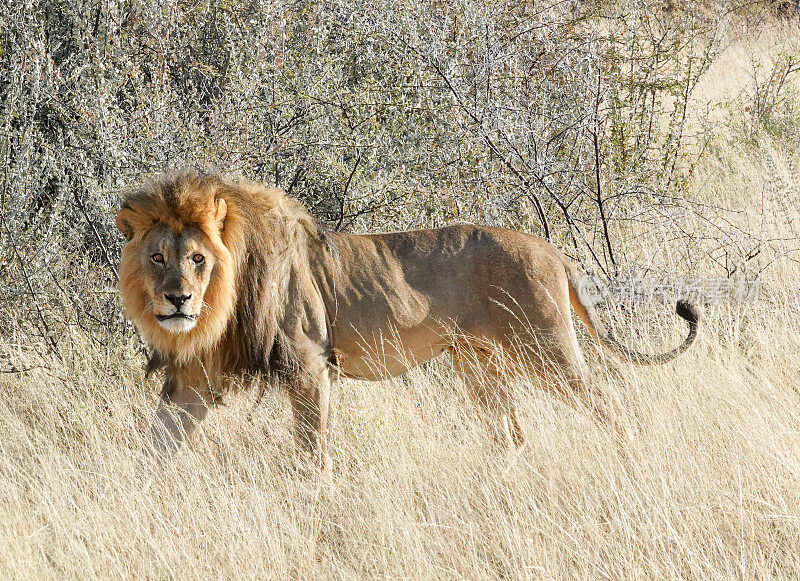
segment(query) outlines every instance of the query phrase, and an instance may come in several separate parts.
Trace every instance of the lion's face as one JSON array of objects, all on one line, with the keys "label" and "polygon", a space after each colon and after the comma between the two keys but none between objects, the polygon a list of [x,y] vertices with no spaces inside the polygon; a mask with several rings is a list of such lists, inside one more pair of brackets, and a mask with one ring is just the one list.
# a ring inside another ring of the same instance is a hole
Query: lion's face
[{"label": "lion's face", "polygon": [[181,195],[183,207],[174,200],[168,201],[149,191],[128,197],[117,217],[117,225],[127,240],[121,256],[119,286],[125,312],[141,331],[145,339],[160,352],[185,360],[200,352],[211,350],[224,332],[235,308],[235,264],[230,250],[221,236],[235,226],[226,229],[227,205],[224,200],[213,198],[214,191],[188,187]]},{"label": "lion's face", "polygon": [[149,231],[139,246],[136,259],[140,262],[143,282],[149,297],[152,315],[162,328],[172,333],[185,333],[192,330],[203,313],[204,297],[214,272],[215,258],[210,241],[198,227],[192,225],[178,234],[162,223]]}]

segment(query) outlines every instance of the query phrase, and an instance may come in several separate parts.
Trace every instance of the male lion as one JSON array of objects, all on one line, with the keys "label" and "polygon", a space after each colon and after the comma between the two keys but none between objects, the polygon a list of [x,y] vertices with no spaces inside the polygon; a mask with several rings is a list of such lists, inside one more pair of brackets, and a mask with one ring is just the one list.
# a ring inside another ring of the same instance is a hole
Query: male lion
[{"label": "male lion", "polygon": [[525,439],[510,395],[499,379],[494,349],[499,349],[515,369],[534,371],[585,399],[590,392],[582,378],[582,361],[570,313],[570,303],[595,339],[636,363],[665,362],[687,349],[697,334],[698,313],[691,305],[680,301],[676,312],[689,323],[689,334],[679,347],[657,356],[631,352],[615,341],[577,294],[578,271],[556,247],[534,236],[504,229],[464,225],[416,231],[363,235],[325,232],[299,203],[276,189],[188,171],[161,178],[126,196],[116,224],[127,239],[120,266],[120,288],[125,311],[155,350],[150,368],[164,367],[166,378],[153,428],[154,444],[164,452],[173,453],[233,376],[270,376],[285,383],[294,414],[296,441],[315,456],[323,471],[329,469],[326,433],[330,386],[336,376],[375,380],[395,376],[446,351],[478,403],[500,413],[508,445],[521,446]]}]

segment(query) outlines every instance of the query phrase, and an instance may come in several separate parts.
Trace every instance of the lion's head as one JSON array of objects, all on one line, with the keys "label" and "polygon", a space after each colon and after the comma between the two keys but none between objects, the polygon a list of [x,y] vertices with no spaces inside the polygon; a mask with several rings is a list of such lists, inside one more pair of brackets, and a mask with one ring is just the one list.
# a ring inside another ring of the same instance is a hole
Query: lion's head
[{"label": "lion's head", "polygon": [[[280,191],[245,182],[231,182],[214,175],[204,175],[188,170],[164,176],[127,195],[117,218],[117,224],[127,241],[122,253],[120,269],[120,289],[125,312],[141,331],[147,341],[162,355],[170,359],[185,360],[215,350],[224,336],[243,345],[238,351],[267,350],[268,357],[279,309],[286,302],[285,287],[289,265],[300,260],[307,237],[318,237],[320,232],[314,220],[300,204]],[[245,355],[251,359],[263,356],[250,351]]]},{"label": "lion's head", "polygon": [[117,225],[128,241],[123,250],[120,268],[120,288],[125,311],[153,346],[162,353],[175,355],[181,358],[213,345],[222,333],[233,310],[235,290],[235,259],[226,240],[228,205],[224,196],[224,185],[219,179],[184,173],[155,181],[127,196],[117,217]]}]

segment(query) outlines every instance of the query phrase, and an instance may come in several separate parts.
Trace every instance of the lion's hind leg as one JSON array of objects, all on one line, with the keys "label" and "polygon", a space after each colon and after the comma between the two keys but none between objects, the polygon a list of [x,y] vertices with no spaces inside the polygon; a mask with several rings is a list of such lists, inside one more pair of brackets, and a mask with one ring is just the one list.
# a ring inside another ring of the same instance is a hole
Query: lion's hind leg
[{"label": "lion's hind leg", "polygon": [[481,414],[481,418],[492,438],[496,443],[513,450],[518,450],[525,446],[525,437],[506,375],[503,371],[504,361],[504,353],[498,349],[492,349],[464,343],[449,348],[454,370],[465,383],[469,395]]},{"label": "lion's hind leg", "polygon": [[596,379],[588,376],[585,362],[574,335],[574,330],[570,327],[570,333],[559,340],[552,340],[540,349],[536,356],[530,358],[537,361],[537,371],[543,386],[547,391],[556,395],[570,406],[589,409],[600,425],[611,431],[615,438],[620,439],[625,432],[618,422],[620,406],[613,393],[602,388]]}]

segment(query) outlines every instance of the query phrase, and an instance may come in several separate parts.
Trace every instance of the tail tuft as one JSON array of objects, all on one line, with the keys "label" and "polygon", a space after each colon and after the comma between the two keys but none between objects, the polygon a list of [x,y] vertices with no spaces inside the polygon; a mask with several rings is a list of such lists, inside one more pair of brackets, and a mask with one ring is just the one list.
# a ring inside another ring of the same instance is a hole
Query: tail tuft
[{"label": "tail tuft", "polygon": [[688,322],[690,326],[694,327],[698,324],[700,317],[700,313],[697,308],[686,300],[678,300],[676,306],[676,313],[682,318]]}]

